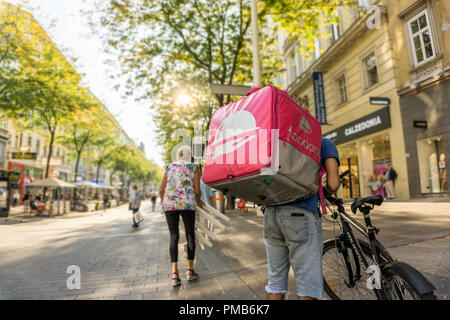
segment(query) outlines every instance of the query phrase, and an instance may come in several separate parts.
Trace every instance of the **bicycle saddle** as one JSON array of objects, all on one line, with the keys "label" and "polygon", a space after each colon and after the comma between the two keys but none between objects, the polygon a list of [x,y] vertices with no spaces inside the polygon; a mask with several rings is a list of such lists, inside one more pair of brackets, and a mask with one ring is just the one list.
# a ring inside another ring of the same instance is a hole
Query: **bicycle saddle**
[{"label": "bicycle saddle", "polygon": [[373,195],[375,196],[370,196],[365,198],[354,201],[351,206],[351,209],[353,213],[356,213],[357,209],[366,204],[370,204],[380,206],[384,200],[384,198],[380,195]]}]

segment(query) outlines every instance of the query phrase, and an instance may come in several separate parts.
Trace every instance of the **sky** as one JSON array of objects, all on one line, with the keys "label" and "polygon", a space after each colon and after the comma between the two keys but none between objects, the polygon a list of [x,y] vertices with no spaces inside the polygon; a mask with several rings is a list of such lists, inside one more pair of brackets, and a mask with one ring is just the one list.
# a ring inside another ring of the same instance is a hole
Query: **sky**
[{"label": "sky", "polygon": [[[93,0],[28,0],[33,15],[52,38],[53,40],[64,53],[78,59],[74,66],[83,76],[84,81],[94,95],[98,97],[116,118],[129,137],[133,139],[137,144],[144,143],[147,158],[163,167],[162,150],[157,143],[151,111],[144,102],[137,103],[133,97],[125,99],[114,88],[118,81],[109,79],[107,70],[111,68],[103,62],[112,58],[103,52],[103,43],[99,36],[92,33],[87,25],[88,19],[81,11],[93,8]],[[8,0],[8,2],[19,4],[21,0]],[[119,82],[125,83],[126,79],[119,79]]]}]

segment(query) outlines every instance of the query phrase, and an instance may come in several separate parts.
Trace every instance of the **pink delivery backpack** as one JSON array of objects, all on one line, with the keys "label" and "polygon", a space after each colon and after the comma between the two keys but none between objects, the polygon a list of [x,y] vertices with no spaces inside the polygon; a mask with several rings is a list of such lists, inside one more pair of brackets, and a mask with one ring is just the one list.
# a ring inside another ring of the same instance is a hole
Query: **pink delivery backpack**
[{"label": "pink delivery backpack", "polygon": [[262,89],[256,88],[251,90],[247,96],[217,110],[213,115],[211,122],[204,170],[202,178],[205,183],[216,189],[245,200],[261,205],[276,205],[309,198],[318,192],[321,169],[320,158],[322,136],[320,123],[308,112],[291,99],[286,91],[280,90],[273,86],[268,86]]}]

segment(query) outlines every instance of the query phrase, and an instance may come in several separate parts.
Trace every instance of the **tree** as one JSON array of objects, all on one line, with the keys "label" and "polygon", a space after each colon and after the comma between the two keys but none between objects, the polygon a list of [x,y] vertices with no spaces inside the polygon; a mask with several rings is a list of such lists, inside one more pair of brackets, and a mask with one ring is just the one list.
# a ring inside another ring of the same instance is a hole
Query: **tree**
[{"label": "tree", "polygon": [[81,78],[41,27],[30,15],[14,6],[1,2],[0,7],[0,14],[4,21],[0,36],[0,55],[6,57],[0,66],[0,107],[10,118],[20,118],[28,128],[41,128],[47,130],[49,137],[49,148],[45,173],[45,178],[48,178],[54,142],[62,120],[72,118],[74,113],[81,107],[78,103],[87,90],[80,86]]},{"label": "tree", "polygon": [[110,180],[112,185],[112,178],[114,174],[120,172],[123,178],[127,170],[130,166],[130,162],[133,158],[135,154],[135,150],[127,144],[120,144],[111,155],[109,160]]},{"label": "tree", "polygon": [[117,150],[118,146],[116,141],[115,136],[109,135],[103,135],[97,137],[93,139],[91,151],[92,151],[91,157],[92,155],[93,162],[96,166],[96,180],[98,184],[100,174],[100,170],[103,165],[107,165],[111,155]]},{"label": "tree", "polygon": [[311,52],[314,52],[315,44],[315,39],[321,37],[326,38],[330,36],[330,32],[323,32],[323,26],[336,24],[340,21],[336,10],[340,7],[357,7],[360,1],[356,0],[306,0],[302,1],[292,0],[261,0],[261,15],[271,16],[274,23],[274,31],[282,30],[287,37],[286,41],[291,41],[291,43],[297,43],[299,51],[305,56],[309,56]]},{"label": "tree", "polygon": [[[168,87],[174,94],[177,88],[184,87],[187,81],[195,87],[202,86],[203,91],[208,88],[209,83],[230,84],[244,84],[251,81],[252,77],[251,44],[248,32],[250,25],[250,7],[248,1],[224,0],[132,0],[98,1],[97,9],[101,17],[98,21],[93,21],[93,26],[103,31],[107,52],[116,54],[120,62],[121,70],[128,78],[127,92],[135,94],[139,87],[140,98],[152,97],[152,106],[157,115],[157,124],[160,143],[165,136],[165,157],[169,159],[170,147],[174,144],[169,140],[172,131],[186,127],[185,121],[178,122],[173,120],[179,111],[173,104],[173,96],[167,95]],[[208,96],[203,100],[207,103],[200,103],[190,109],[195,116],[184,113],[187,118],[203,119],[207,128],[213,109],[230,102],[233,97],[220,95],[215,95],[215,102]],[[270,62],[269,71],[280,66],[277,58],[273,38],[265,37],[264,41],[266,48],[263,53],[263,59]],[[273,73],[270,72],[265,75],[268,80]],[[184,80],[182,75],[189,75]]]},{"label": "tree", "polygon": [[[249,31],[251,14],[249,0],[112,0],[98,2],[99,21],[92,21],[96,31],[103,30],[107,51],[118,56],[122,73],[128,77],[127,92],[132,95],[139,88],[140,98],[151,97],[154,101],[151,106],[156,112],[156,122],[159,142],[164,145],[166,161],[174,144],[170,135],[177,129],[191,129],[191,124],[186,125],[185,121],[174,120],[179,111],[174,105],[170,91],[177,87],[183,87],[188,83],[196,82],[197,86],[207,88],[209,83],[228,84],[242,84],[251,83],[252,75],[251,43]],[[313,51],[314,37],[327,35],[319,33],[321,26],[338,22],[336,8],[341,5],[350,6],[355,4],[356,0],[259,0],[259,20],[261,27],[261,48],[264,82],[269,83],[280,71],[283,62],[278,55],[276,39],[278,30],[284,30],[290,40],[302,40],[303,52]],[[215,95],[216,103],[209,103],[210,99],[205,97],[206,103],[199,103],[191,110],[192,116],[184,113],[185,118],[199,118],[205,120],[207,129],[212,111],[216,108],[232,101],[232,96]],[[173,79],[178,77],[178,83],[174,84]],[[273,23],[269,26],[270,19]]]},{"label": "tree", "polygon": [[[200,71],[208,83],[232,84],[236,82],[244,83],[251,79],[251,55],[247,32],[250,25],[250,9],[248,1],[224,0],[115,0],[99,2],[97,9],[102,13],[98,23],[108,31],[104,33],[108,52],[117,54],[124,73],[129,76],[128,91],[135,92],[135,88],[145,88],[144,97],[148,97],[165,85],[165,77],[168,73],[192,69]],[[217,96],[220,106],[226,101],[221,94]]]},{"label": "tree", "polygon": [[104,122],[107,117],[103,111],[102,106],[94,97],[87,95],[82,103],[85,103],[86,108],[75,112],[73,118],[64,119],[63,128],[58,138],[59,143],[72,146],[71,151],[75,160],[75,169],[74,182],[76,182],[78,174],[80,162],[88,146],[92,144],[93,140],[97,137],[102,134],[105,123]]}]

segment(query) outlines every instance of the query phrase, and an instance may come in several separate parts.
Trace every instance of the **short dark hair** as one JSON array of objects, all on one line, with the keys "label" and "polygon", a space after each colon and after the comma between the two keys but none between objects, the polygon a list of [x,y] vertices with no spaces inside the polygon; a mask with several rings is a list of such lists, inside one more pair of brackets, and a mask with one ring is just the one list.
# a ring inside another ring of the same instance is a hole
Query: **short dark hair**
[{"label": "short dark hair", "polygon": [[133,185],[132,189],[133,187],[133,190],[137,190],[138,189],[137,185]]}]

